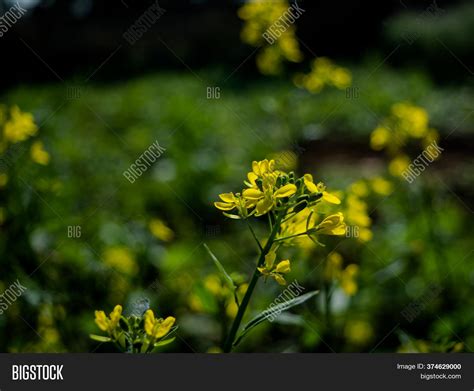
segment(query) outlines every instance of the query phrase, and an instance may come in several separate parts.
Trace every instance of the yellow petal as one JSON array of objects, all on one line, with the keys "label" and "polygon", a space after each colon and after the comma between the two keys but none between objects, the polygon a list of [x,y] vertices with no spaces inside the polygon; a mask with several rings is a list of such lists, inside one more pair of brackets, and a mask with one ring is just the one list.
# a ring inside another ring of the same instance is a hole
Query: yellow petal
[{"label": "yellow petal", "polygon": [[221,202],[214,202],[214,206],[218,209],[226,211],[229,211],[235,208],[235,205],[229,203]]},{"label": "yellow petal", "polygon": [[234,194],[230,192],[231,193],[223,193],[219,195],[222,201],[229,203],[230,203],[234,202],[235,198]]},{"label": "yellow petal", "polygon": [[150,309],[146,311],[144,315],[144,328],[146,333],[151,336],[153,335],[153,332],[155,324],[155,319],[153,311]]},{"label": "yellow petal", "polygon": [[175,322],[175,318],[170,316],[169,316],[161,323],[158,329],[155,334],[155,338],[161,338],[167,334],[168,334]]},{"label": "yellow petal", "polygon": [[290,265],[290,261],[288,260],[284,260],[280,262],[279,262],[276,267],[275,270],[277,273],[283,273],[285,274],[290,272],[291,270]]},{"label": "yellow petal", "polygon": [[325,191],[323,192],[323,196],[322,198],[326,201],[333,204],[340,204],[341,202],[338,197],[335,196]]},{"label": "yellow petal", "polygon": [[[305,174],[304,178],[304,182],[308,190],[312,193],[320,192],[316,184],[313,183],[311,175],[309,174]],[[311,180],[309,180],[308,181],[307,176],[310,176],[311,178]]]},{"label": "yellow petal", "polygon": [[247,175],[248,180],[249,182],[252,186],[256,186],[256,182],[255,182],[258,177],[254,172],[249,172]]},{"label": "yellow petal", "polygon": [[274,273],[270,275],[275,279],[275,280],[277,283],[283,286],[286,285],[286,281],[283,276],[279,275],[281,274]]},{"label": "yellow petal", "polygon": [[265,264],[267,269],[272,269],[274,262],[276,258],[276,254],[274,251],[270,251],[265,257]]},{"label": "yellow petal", "polygon": [[245,199],[256,200],[258,200],[264,197],[264,193],[261,191],[257,189],[252,189],[254,188],[250,189],[245,189],[242,194]]},{"label": "yellow petal", "polygon": [[273,203],[272,199],[268,198],[263,198],[265,199],[262,199],[258,202],[256,207],[257,211],[256,215],[258,216],[263,215],[270,211],[273,205]]},{"label": "yellow petal", "polygon": [[108,319],[104,311],[95,311],[95,322],[99,328],[103,331],[107,331],[108,329],[109,320]]},{"label": "yellow petal", "polygon": [[292,184],[288,184],[280,188],[274,193],[274,197],[279,198],[288,197],[292,195],[296,192],[297,188],[296,185]]}]

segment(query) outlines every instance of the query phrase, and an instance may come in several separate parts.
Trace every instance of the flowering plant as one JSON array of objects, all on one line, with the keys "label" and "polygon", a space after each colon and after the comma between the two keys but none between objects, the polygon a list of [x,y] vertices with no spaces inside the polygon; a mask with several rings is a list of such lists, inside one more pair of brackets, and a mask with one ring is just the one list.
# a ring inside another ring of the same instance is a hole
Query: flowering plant
[{"label": "flowering plant", "polygon": [[140,317],[135,314],[128,316],[122,316],[122,305],[116,305],[108,317],[104,311],[95,311],[95,322],[100,329],[108,334],[106,336],[102,336],[91,334],[90,337],[94,340],[101,342],[113,342],[122,352],[135,353],[149,353],[154,352],[160,347],[168,344],[174,341],[175,337],[170,336],[176,329],[174,317],[170,316],[164,319],[155,317],[154,313],[151,309],[147,309]]},{"label": "flowering plant", "polygon": [[[291,263],[289,259],[277,260],[280,246],[297,244],[297,240],[303,237],[309,239],[318,245],[322,245],[319,239],[320,235],[344,235],[346,228],[343,214],[339,211],[329,214],[324,213],[324,208],[318,208],[323,203],[337,205],[341,204],[339,198],[327,191],[325,185],[321,182],[315,182],[310,173],[298,178],[294,172],[285,172],[276,168],[275,161],[266,159],[261,161],[254,161],[245,181],[245,188],[239,193],[224,193],[219,195],[220,201],[215,202],[215,207],[222,211],[225,216],[232,219],[241,219],[245,221],[259,249],[259,253],[254,272],[244,296],[240,302],[235,294],[238,310],[224,345],[224,352],[230,352],[241,338],[236,336],[258,280],[262,277],[266,279],[271,278],[281,285],[286,285],[286,277],[291,271]],[[268,235],[266,239],[262,240],[258,238],[248,219],[264,216],[268,219]],[[211,253],[212,258],[225,277],[230,287],[235,287],[234,283],[215,256]],[[285,303],[285,310],[303,302],[300,297]],[[242,332],[247,333],[251,326],[247,325]],[[250,322],[253,326],[261,322],[256,320]],[[305,296],[308,300],[313,294]]]}]

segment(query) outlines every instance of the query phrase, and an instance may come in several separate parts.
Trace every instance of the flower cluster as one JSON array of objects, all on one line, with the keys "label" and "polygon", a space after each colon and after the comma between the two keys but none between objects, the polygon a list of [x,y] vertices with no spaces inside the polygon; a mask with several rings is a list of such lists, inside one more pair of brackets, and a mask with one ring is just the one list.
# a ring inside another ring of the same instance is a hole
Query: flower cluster
[{"label": "flower cluster", "polygon": [[286,26],[283,32],[280,28],[278,38],[271,45],[265,40],[264,35],[267,30],[279,20],[289,9],[289,4],[287,0],[277,0],[272,2],[264,1],[252,1],[245,4],[239,9],[238,13],[239,17],[245,21],[241,34],[241,38],[246,43],[258,47],[263,47],[257,55],[257,65],[260,71],[264,74],[272,75],[279,74],[282,70],[282,66],[284,59],[293,62],[300,62],[303,57],[298,44],[295,34],[295,26]]},{"label": "flower cluster", "polygon": [[278,284],[282,285],[286,285],[286,281],[284,275],[291,271],[290,265],[290,261],[288,259],[280,261],[275,265],[276,255],[276,251],[270,251],[265,257],[265,261],[264,266],[258,268],[259,272],[264,276],[273,278]]},{"label": "flower cluster", "polygon": [[89,335],[92,339],[102,342],[113,342],[122,352],[139,353],[147,353],[156,351],[160,347],[169,344],[175,339],[169,335],[176,329],[175,325],[175,318],[170,316],[165,319],[160,318],[156,319],[152,309],[148,309],[140,316],[133,315],[127,316],[122,315],[122,305],[116,305],[111,313],[107,316],[104,311],[95,311],[95,322],[100,329],[108,334],[107,336]]},{"label": "flower cluster", "polygon": [[274,232],[273,240],[274,244],[262,260],[262,264],[258,265],[258,270],[262,276],[271,277],[280,284],[285,285],[284,274],[290,272],[290,260],[284,260],[275,264],[276,253],[280,245],[290,245],[308,241],[319,244],[318,235],[344,235],[346,228],[343,212],[337,211],[330,213],[323,213],[329,204],[335,206],[341,203],[340,199],[328,191],[322,182],[315,182],[311,174],[306,174],[302,177],[297,177],[294,172],[285,172],[275,167],[275,161],[266,159],[261,161],[253,161],[252,170],[247,175],[247,179],[244,183],[246,187],[239,193],[224,193],[219,195],[221,201],[214,202],[217,209],[222,210],[225,216],[235,219],[247,219],[252,216],[256,217],[266,215]]},{"label": "flower cluster", "polygon": [[395,176],[400,176],[410,163],[409,157],[403,152],[403,148],[411,141],[419,141],[423,149],[432,143],[438,140],[439,136],[437,131],[429,127],[429,116],[426,110],[421,107],[416,106],[406,102],[395,103],[391,108],[390,115],[381,122],[372,133],[370,142],[371,146],[374,150],[386,150],[392,159],[389,166],[390,173]]},{"label": "flower cluster", "polygon": [[325,57],[319,57],[312,62],[311,67],[311,71],[307,74],[297,74],[294,79],[295,84],[299,87],[307,90],[312,93],[318,93],[322,91],[325,86],[331,86],[342,90],[350,86],[352,82],[352,77],[350,71],[347,69],[336,65],[329,59]]},{"label": "flower cluster", "polygon": [[[5,105],[0,105],[0,153],[5,152],[9,146],[23,142],[35,136],[38,131],[38,127],[35,123],[32,113],[22,112],[18,106],[14,106],[9,109]],[[50,158],[49,153],[45,151],[44,144],[38,140],[31,145],[30,154],[31,159],[36,163],[42,165],[48,165]]]}]

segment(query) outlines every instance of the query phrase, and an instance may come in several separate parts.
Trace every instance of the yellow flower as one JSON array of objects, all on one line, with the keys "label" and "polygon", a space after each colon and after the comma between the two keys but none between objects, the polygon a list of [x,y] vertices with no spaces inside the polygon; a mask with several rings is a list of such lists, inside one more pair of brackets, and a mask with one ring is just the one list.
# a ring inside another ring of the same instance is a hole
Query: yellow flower
[{"label": "yellow flower", "polygon": [[371,184],[374,191],[375,192],[381,195],[386,196],[391,194],[393,190],[393,187],[391,182],[381,177],[375,177],[371,179]]},{"label": "yellow flower", "polygon": [[335,204],[340,204],[341,202],[338,197],[332,194],[325,191],[326,188],[322,182],[320,182],[316,185],[313,181],[313,178],[311,174],[305,174],[303,178],[304,178],[304,182],[308,190],[312,193],[322,193],[322,199],[330,203]]},{"label": "yellow flower", "polygon": [[406,170],[410,163],[410,159],[405,155],[397,155],[389,164],[389,172],[394,176],[402,176],[402,173]]},{"label": "yellow flower", "polygon": [[175,318],[170,316],[163,320],[162,318],[158,319],[155,318],[153,311],[150,309],[145,312],[144,317],[144,328],[147,335],[154,339],[158,339],[163,337],[169,333],[175,322]]},{"label": "yellow flower", "polygon": [[380,150],[386,147],[389,142],[391,138],[391,135],[390,130],[385,127],[381,126],[378,126],[372,133],[371,135],[370,144],[373,150]]},{"label": "yellow flower", "polygon": [[47,165],[50,161],[50,157],[49,153],[44,150],[44,146],[42,142],[40,141],[35,141],[31,147],[30,151],[31,159],[36,163],[43,165]]},{"label": "yellow flower", "polygon": [[355,320],[348,323],[345,328],[344,333],[349,342],[356,345],[363,345],[370,341],[373,337],[373,329],[369,322],[361,320]]},{"label": "yellow flower", "polygon": [[109,266],[125,274],[130,275],[135,275],[138,271],[138,267],[136,263],[132,253],[126,247],[120,246],[117,246],[108,248],[104,251],[103,258],[105,263]]},{"label": "yellow flower", "polygon": [[369,190],[366,183],[364,181],[360,180],[353,183],[349,186],[349,191],[360,197],[364,197],[368,195],[369,194]]},{"label": "yellow flower", "polygon": [[32,114],[21,111],[18,106],[13,106],[10,111],[10,119],[5,123],[4,128],[4,135],[6,139],[12,143],[23,141],[32,136],[37,132],[38,128],[34,122],[34,119]]},{"label": "yellow flower", "polygon": [[359,268],[358,265],[350,264],[342,271],[340,279],[340,283],[342,288],[347,295],[351,296],[355,295],[358,289],[356,278],[359,272]]},{"label": "yellow flower", "polygon": [[114,332],[118,325],[121,317],[122,311],[122,305],[116,305],[113,310],[108,317],[106,315],[104,311],[95,311],[95,322],[100,329],[107,332],[111,334]]},{"label": "yellow flower", "polygon": [[319,224],[314,228],[319,234],[334,235],[344,235],[346,231],[346,225],[344,222],[344,218],[343,213],[339,212],[328,216]]},{"label": "yellow flower", "polygon": [[335,65],[331,60],[325,57],[319,57],[313,61],[310,73],[303,75],[296,75],[295,83],[298,87],[302,87],[308,90],[309,92],[314,93],[320,92],[326,85],[340,89],[344,89],[350,86],[352,82],[352,75],[348,69]]},{"label": "yellow flower", "polygon": [[324,276],[327,281],[330,281],[335,280],[339,278],[341,273],[343,260],[342,256],[338,253],[333,251],[328,255],[327,260],[326,266],[324,272]]},{"label": "yellow flower", "polygon": [[265,257],[265,265],[258,268],[259,272],[264,276],[273,278],[278,284],[282,285],[286,285],[286,281],[282,274],[288,274],[291,270],[290,263],[289,259],[280,261],[275,267],[274,262],[276,258],[276,253],[272,249]]},{"label": "yellow flower", "polygon": [[157,218],[153,218],[149,223],[149,228],[152,234],[157,238],[163,241],[163,242],[167,242],[171,241],[174,237],[174,232],[161,220]]}]

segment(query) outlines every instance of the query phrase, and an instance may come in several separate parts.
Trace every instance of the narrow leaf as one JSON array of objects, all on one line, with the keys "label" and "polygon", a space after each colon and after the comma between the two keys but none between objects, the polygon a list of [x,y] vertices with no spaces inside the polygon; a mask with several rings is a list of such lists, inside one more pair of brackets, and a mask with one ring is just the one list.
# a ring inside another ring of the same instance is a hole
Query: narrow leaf
[{"label": "narrow leaf", "polygon": [[283,312],[291,308],[301,304],[305,302],[320,292],[318,291],[312,291],[284,302],[276,305],[270,308],[265,310],[258,315],[246,324],[243,328],[241,333],[234,343],[235,347],[249,331],[256,326],[266,320],[271,319],[273,320]]},{"label": "narrow leaf", "polygon": [[166,339],[156,342],[154,345],[155,348],[158,347],[164,346],[169,344],[173,342],[176,338],[177,337],[173,337],[171,338]]},{"label": "narrow leaf", "polygon": [[226,283],[233,292],[235,288],[235,285],[232,279],[228,273],[226,271],[223,266],[216,257],[211,251],[208,246],[205,243],[203,244],[205,248],[210,255],[214,262],[216,266],[223,276]]}]

